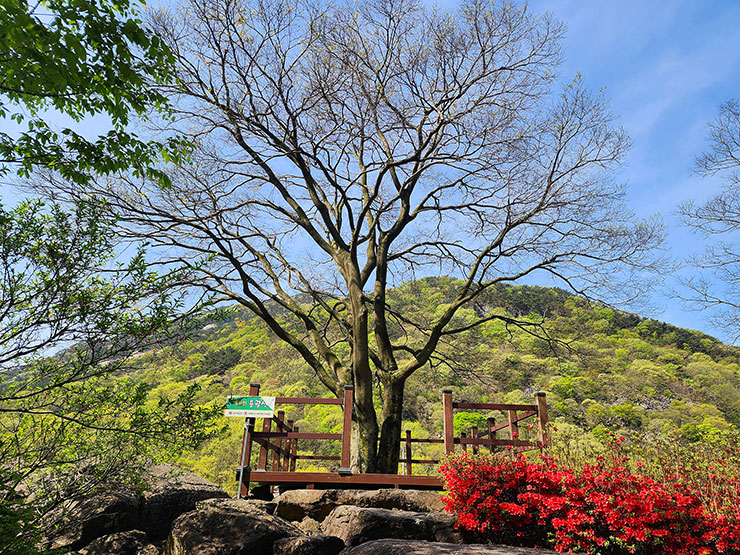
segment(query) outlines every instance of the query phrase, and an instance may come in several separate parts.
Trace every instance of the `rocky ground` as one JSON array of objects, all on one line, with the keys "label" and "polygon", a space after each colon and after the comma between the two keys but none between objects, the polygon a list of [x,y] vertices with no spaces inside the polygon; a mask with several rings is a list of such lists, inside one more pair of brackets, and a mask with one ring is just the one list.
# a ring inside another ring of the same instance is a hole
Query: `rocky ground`
[{"label": "rocky ground", "polygon": [[89,500],[70,508],[65,525],[43,547],[64,549],[71,555],[271,555],[445,555],[460,554],[483,555],[542,555],[553,552],[541,550],[478,544],[476,538],[454,529],[454,516],[443,512],[439,493],[407,490],[293,490],[284,492],[270,501],[255,499],[235,500],[217,486],[194,474],[162,465],[154,469],[152,488],[141,496],[125,492]]}]

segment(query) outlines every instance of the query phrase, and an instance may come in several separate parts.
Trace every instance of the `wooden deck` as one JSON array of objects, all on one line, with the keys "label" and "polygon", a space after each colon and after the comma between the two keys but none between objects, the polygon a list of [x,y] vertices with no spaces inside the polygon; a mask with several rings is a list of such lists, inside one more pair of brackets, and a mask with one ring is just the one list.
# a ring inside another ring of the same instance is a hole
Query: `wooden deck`
[{"label": "wooden deck", "polygon": [[[298,405],[336,405],[342,412],[342,433],[303,432],[280,409],[274,416],[262,419],[262,429],[257,431],[255,418],[245,418],[240,464],[236,471],[239,498],[248,495],[250,482],[265,485],[312,489],[376,489],[380,488],[444,490],[440,476],[413,475],[414,465],[440,464],[439,459],[415,458],[413,451],[417,451],[419,444],[442,444],[445,456],[453,453],[458,445],[463,452],[470,449],[474,455],[486,448],[491,452],[502,447],[509,450],[513,457],[516,453],[545,448],[550,445],[547,407],[544,393],[536,393],[533,404],[514,404],[454,402],[451,389],[442,391],[443,433],[441,438],[412,438],[409,430],[400,440],[402,451],[399,461],[404,467],[404,474],[366,474],[352,473],[350,467],[351,433],[354,388],[348,384],[341,399],[290,397],[276,397],[276,404]],[[505,418],[497,422],[492,416],[487,419],[485,428],[480,430],[475,426],[457,436],[454,431],[454,410],[501,411]],[[341,446],[340,455],[317,455],[310,453],[298,453],[298,440],[319,440],[338,441]],[[339,464],[335,471],[315,472],[301,472],[296,469],[298,460],[315,460]],[[538,426],[531,431],[537,436],[527,440],[520,437],[520,423],[531,417]],[[260,384],[252,383],[249,392],[249,396],[259,396]]]}]

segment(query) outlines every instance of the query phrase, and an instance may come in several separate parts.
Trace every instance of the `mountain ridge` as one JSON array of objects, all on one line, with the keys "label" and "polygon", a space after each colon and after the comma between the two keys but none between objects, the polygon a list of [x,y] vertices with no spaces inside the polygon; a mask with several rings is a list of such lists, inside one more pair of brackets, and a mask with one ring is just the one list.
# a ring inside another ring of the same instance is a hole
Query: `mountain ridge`
[{"label": "mountain ridge", "polygon": [[[462,324],[485,314],[499,314],[504,320],[492,320],[445,342],[440,348],[440,358],[410,377],[405,392],[404,427],[422,438],[441,434],[441,405],[439,401],[441,388],[452,387],[456,398],[477,402],[526,402],[536,390],[547,392],[551,418],[560,429],[576,429],[593,436],[611,430],[653,437],[673,433],[692,441],[740,427],[740,350],[703,333],[588,302],[559,289],[529,285],[497,287],[470,306],[461,308],[458,318]],[[229,320],[203,320],[202,329],[185,341],[136,357],[134,378],[148,383],[152,397],[179,392],[192,383],[200,384],[199,403],[222,402],[228,394],[245,394],[250,382],[261,382],[263,395],[327,397],[331,395],[290,347],[278,340],[257,318],[238,308]],[[233,489],[233,467],[238,457],[241,421],[225,419],[226,432],[195,451],[186,453],[179,462],[206,477]],[[398,313],[413,311],[415,317],[442,309],[452,293],[453,279],[442,277],[406,282],[389,292],[389,301]],[[341,419],[330,407],[290,408],[302,431],[337,431]],[[303,449],[333,455],[333,447],[307,441]],[[472,425],[486,418],[487,414],[456,418],[456,425]],[[527,330],[511,324],[512,317],[527,322]],[[404,331],[412,344],[419,332]]]}]

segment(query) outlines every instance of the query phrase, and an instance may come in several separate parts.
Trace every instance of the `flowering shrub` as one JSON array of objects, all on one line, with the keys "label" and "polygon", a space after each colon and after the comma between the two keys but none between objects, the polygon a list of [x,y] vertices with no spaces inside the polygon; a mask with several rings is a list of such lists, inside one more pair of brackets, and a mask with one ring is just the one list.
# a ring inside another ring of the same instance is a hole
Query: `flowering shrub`
[{"label": "flowering shrub", "polygon": [[626,457],[606,461],[603,457],[595,464],[588,464],[577,470],[558,464],[551,458],[541,457],[533,462],[520,455],[514,461],[504,456],[470,456],[463,454],[451,458],[440,468],[450,494],[444,498],[447,510],[458,514],[458,527],[482,533],[494,541],[524,545],[544,545],[550,542],[557,551],[582,551],[601,554],[636,553],[695,554],[740,553],[740,508],[735,504],[725,505],[723,513],[703,502],[706,493],[699,491],[680,475],[665,475],[662,482],[627,467]]}]

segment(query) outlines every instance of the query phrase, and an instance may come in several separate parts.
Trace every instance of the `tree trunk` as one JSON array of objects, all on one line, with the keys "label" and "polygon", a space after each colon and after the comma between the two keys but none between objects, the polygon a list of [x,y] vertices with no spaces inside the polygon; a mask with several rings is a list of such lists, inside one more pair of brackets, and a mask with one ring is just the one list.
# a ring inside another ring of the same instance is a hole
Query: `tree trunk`
[{"label": "tree trunk", "polygon": [[405,380],[390,381],[383,390],[383,418],[380,443],[378,450],[378,473],[396,474],[398,470],[399,454],[401,434],[403,400]]},{"label": "tree trunk", "polygon": [[353,410],[352,432],[351,455],[351,469],[353,473],[373,473],[378,472],[377,467],[377,448],[378,428],[376,418],[366,419],[361,418],[357,411]]}]

